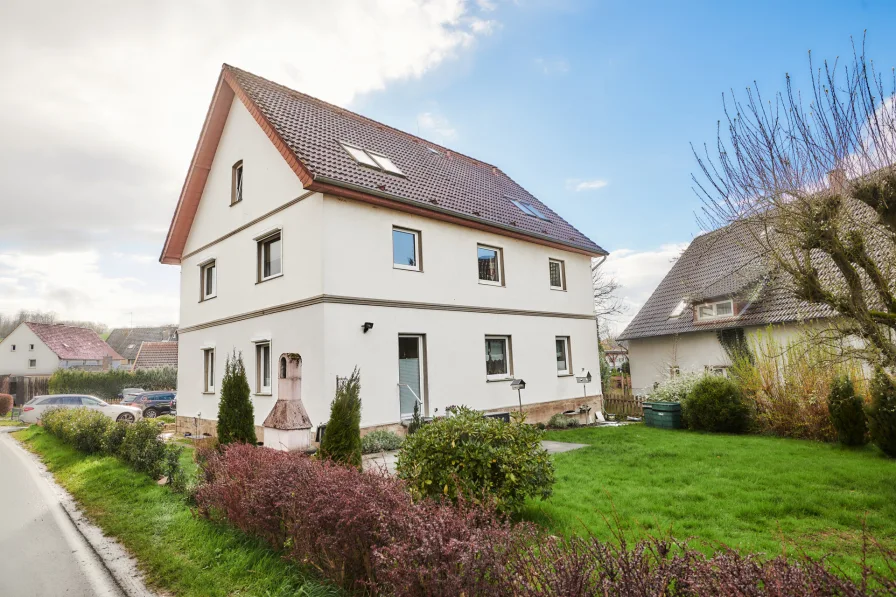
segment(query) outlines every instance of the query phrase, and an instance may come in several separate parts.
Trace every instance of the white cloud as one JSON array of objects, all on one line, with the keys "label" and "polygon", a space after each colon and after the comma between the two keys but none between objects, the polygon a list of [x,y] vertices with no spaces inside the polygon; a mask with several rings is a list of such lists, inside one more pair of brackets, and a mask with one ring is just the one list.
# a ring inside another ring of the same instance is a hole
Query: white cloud
[{"label": "white cloud", "polygon": [[476,4],[482,11],[489,12],[496,10],[497,6],[496,2],[492,0],[476,0]]},{"label": "white cloud", "polygon": [[671,268],[674,262],[687,247],[689,243],[665,244],[654,250],[636,251],[629,249],[621,249],[611,252],[601,267],[608,277],[614,278],[621,284],[620,295],[627,310],[624,314],[613,318],[608,323],[613,333],[620,333],[634,317]]},{"label": "white cloud", "polygon": [[608,181],[601,179],[583,180],[579,179],[568,179],[566,182],[566,188],[576,192],[591,191],[600,189],[605,187],[609,184]]},{"label": "white cloud", "polygon": [[562,59],[557,59],[535,58],[534,63],[536,69],[546,76],[559,75],[563,75],[569,72],[570,68],[568,63]]},{"label": "white cloud", "polygon": [[428,112],[419,113],[417,120],[421,135],[427,136],[427,133],[446,139],[454,139],[458,133],[445,116],[437,112]]},{"label": "white cloud", "polygon": [[[25,309],[55,312],[65,319],[98,321],[114,326],[133,324],[152,325],[176,322],[178,318],[178,268],[168,267],[161,278],[156,278],[135,266],[127,266],[127,275],[116,275],[103,272],[101,255],[96,251],[60,252],[39,255],[15,252],[0,254],[0,312],[10,314]],[[120,255],[115,260],[133,258],[139,263],[141,256]]]}]

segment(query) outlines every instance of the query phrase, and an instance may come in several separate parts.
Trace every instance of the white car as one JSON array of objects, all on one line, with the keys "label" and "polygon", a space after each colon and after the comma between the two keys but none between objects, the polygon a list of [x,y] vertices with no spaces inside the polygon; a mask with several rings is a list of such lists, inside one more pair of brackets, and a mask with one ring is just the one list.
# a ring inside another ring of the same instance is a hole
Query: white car
[{"label": "white car", "polygon": [[86,408],[101,412],[113,420],[127,422],[133,422],[143,417],[140,408],[124,405],[111,405],[93,396],[69,394],[58,394],[60,395],[36,396],[23,406],[20,420],[25,423],[36,423],[46,411],[55,408]]}]

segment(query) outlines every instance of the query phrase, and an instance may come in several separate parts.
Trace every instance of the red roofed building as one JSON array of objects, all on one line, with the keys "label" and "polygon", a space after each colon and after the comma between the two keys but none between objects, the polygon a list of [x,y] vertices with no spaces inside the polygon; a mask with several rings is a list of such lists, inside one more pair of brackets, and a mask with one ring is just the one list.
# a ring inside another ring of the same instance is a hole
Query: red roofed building
[{"label": "red roofed building", "polygon": [[23,322],[0,343],[0,375],[29,376],[49,375],[58,369],[105,370],[118,367],[128,362],[100,338],[96,332],[90,329],[59,324],[50,324]]},{"label": "red roofed building", "polygon": [[178,342],[174,341],[164,341],[160,342],[142,342],[136,356],[133,366],[133,370],[142,369],[177,368],[178,364]]}]

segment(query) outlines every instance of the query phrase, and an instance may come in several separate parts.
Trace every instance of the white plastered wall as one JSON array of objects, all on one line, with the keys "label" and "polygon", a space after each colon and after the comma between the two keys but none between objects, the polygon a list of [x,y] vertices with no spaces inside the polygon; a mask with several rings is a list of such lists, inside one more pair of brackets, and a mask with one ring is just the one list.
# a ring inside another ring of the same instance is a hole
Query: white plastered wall
[{"label": "white plastered wall", "polygon": [[[21,324],[0,343],[0,375],[32,376],[45,375],[50,375],[59,368],[59,358],[27,325]],[[28,367],[30,359],[35,359],[37,363],[35,368]],[[12,345],[16,345],[16,350],[12,351]],[[34,350],[29,349],[33,343]]]}]

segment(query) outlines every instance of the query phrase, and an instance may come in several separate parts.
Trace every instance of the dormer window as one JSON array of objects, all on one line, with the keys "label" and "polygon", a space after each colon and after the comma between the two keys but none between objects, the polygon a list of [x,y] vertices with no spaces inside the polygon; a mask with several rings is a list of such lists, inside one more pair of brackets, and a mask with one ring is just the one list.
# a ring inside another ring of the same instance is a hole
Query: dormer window
[{"label": "dormer window", "polygon": [[382,154],[369,151],[353,146],[342,144],[342,146],[349,155],[358,163],[369,167],[389,173],[404,176],[403,172],[399,168],[390,158]]},{"label": "dormer window", "polygon": [[734,314],[733,302],[731,299],[722,301],[710,303],[704,303],[697,306],[697,320],[706,320],[730,317]]},{"label": "dormer window", "polygon": [[232,171],[232,182],[231,205],[241,202],[243,198],[243,161],[241,160],[234,164]]}]

